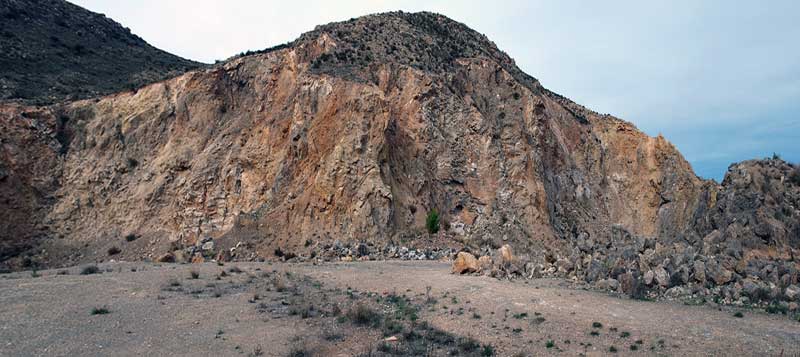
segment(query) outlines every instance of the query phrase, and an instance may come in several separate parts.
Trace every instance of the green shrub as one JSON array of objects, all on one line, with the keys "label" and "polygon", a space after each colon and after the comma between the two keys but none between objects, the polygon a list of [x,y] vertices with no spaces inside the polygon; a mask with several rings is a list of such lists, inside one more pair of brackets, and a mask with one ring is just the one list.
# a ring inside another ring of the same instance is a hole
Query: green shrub
[{"label": "green shrub", "polygon": [[361,304],[357,304],[348,311],[347,316],[351,322],[357,325],[372,325],[376,326],[380,324],[381,320],[381,315],[369,307],[365,305]]},{"label": "green shrub", "polygon": [[438,211],[435,208],[428,213],[426,220],[426,225],[427,231],[431,234],[438,233],[439,229],[440,219]]}]

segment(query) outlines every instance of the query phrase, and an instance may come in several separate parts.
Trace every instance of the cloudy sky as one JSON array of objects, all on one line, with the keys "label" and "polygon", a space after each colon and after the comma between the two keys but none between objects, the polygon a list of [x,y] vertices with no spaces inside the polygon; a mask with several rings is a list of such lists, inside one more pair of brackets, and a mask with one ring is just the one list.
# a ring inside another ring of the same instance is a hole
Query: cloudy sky
[{"label": "cloudy sky", "polygon": [[316,25],[382,11],[435,11],[459,21],[486,35],[513,57],[524,71],[539,79],[544,86],[594,110],[627,119],[652,136],[662,133],[681,150],[700,176],[721,180],[730,162],[780,154],[785,160],[800,162],[800,1],[771,1],[767,2],[674,0],[670,1],[513,1],[496,2],[480,1],[372,1],[142,0],[133,1],[71,0],[72,2],[115,19],[155,46],[193,60],[211,62],[248,50],[260,49],[290,41]]}]

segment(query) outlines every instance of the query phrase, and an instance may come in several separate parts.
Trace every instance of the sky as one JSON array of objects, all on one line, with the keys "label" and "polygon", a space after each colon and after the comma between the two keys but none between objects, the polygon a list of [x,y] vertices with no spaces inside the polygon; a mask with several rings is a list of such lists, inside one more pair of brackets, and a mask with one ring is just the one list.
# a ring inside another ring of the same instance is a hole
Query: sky
[{"label": "sky", "polygon": [[787,161],[800,163],[800,1],[775,0],[770,2],[705,0],[637,1],[434,1],[357,1],[157,0],[118,1],[110,0],[70,0],[76,4],[116,20],[154,46],[186,58],[209,63],[249,50],[258,50],[290,41],[317,25],[383,11],[433,11],[457,20],[484,34],[515,59],[520,69],[540,80],[544,86],[598,112],[611,114],[631,122],[651,136],[662,134],[679,148],[699,176],[721,181],[730,163],[778,154]]}]

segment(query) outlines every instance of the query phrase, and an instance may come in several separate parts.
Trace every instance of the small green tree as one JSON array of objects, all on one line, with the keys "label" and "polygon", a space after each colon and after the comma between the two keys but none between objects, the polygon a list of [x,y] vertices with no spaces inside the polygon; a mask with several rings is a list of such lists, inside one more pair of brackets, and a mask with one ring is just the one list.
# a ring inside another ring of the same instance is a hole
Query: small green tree
[{"label": "small green tree", "polygon": [[432,234],[438,233],[439,229],[440,220],[438,212],[436,209],[431,209],[433,210],[429,211],[426,220],[426,227],[429,233]]}]

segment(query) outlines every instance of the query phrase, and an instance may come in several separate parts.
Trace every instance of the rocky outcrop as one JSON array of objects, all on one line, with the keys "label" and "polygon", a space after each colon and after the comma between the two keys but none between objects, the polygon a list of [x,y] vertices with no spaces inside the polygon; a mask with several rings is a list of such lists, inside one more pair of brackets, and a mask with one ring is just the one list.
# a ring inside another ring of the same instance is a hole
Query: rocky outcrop
[{"label": "rocky outcrop", "polygon": [[[373,256],[403,256],[398,247],[410,246],[424,258],[466,247],[485,256],[507,244],[514,249],[514,260],[508,263],[502,253],[493,260],[499,276],[561,275],[617,288],[634,296],[691,283],[704,288],[736,284],[749,274],[796,283],[797,187],[787,176],[793,167],[777,159],[733,165],[722,185],[698,178],[677,150],[664,137],[649,137],[621,119],[592,112],[544,88],[483,36],[438,14],[388,13],[322,26],[287,45],[236,58],[210,69],[199,70],[131,92],[41,108],[6,106],[0,112],[0,189],[8,199],[0,203],[0,209],[19,218],[5,223],[0,242],[28,252],[6,260],[6,265],[59,265],[106,259],[109,246],[122,248],[116,259],[155,259],[169,252],[178,260],[211,259],[225,251],[225,259],[369,259]],[[439,212],[442,230],[432,235],[425,230],[426,215],[433,209]]]},{"label": "rocky outcrop", "polygon": [[480,265],[478,259],[473,255],[467,252],[459,252],[453,262],[452,267],[452,273],[457,274],[473,273],[480,272]]}]

